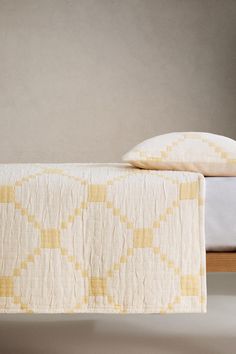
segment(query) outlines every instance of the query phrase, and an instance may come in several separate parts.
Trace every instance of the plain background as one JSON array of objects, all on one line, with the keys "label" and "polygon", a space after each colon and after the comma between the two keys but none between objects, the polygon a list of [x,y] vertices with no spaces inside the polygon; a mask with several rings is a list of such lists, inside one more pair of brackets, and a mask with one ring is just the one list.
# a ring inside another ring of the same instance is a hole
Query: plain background
[{"label": "plain background", "polygon": [[122,155],[135,144],[149,137],[172,131],[208,131],[236,138],[236,20],[236,0],[0,0],[0,162],[95,162],[120,161]]},{"label": "plain background", "polygon": [[[236,138],[236,0],[12,0],[0,0],[0,162],[81,162],[120,161],[122,155],[135,144],[149,137],[173,131],[208,131]],[[236,274],[210,274],[208,278],[208,315],[138,316],[28,316],[0,315],[0,354],[107,354],[139,354],[166,353],[193,354],[234,354],[236,346]]]}]

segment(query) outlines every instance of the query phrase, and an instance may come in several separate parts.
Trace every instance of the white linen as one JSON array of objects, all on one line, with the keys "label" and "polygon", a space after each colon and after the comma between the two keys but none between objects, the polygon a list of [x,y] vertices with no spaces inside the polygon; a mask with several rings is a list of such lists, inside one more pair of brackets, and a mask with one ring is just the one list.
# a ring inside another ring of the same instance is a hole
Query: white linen
[{"label": "white linen", "polygon": [[205,219],[206,227],[206,247],[207,251],[229,251],[236,250],[236,177],[206,177],[206,215]]}]

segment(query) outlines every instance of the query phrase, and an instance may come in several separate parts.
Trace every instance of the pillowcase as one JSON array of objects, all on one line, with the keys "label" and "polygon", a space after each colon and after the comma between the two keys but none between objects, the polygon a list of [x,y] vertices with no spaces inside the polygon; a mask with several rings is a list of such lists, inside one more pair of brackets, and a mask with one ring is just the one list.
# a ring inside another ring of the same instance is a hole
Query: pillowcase
[{"label": "pillowcase", "polygon": [[198,132],[177,132],[158,136],[152,138],[144,141],[136,146],[123,156],[123,161],[131,163],[133,166],[145,169],[170,170],[188,171],[199,172],[206,176],[236,176],[236,141],[232,139],[222,136],[208,133]]}]

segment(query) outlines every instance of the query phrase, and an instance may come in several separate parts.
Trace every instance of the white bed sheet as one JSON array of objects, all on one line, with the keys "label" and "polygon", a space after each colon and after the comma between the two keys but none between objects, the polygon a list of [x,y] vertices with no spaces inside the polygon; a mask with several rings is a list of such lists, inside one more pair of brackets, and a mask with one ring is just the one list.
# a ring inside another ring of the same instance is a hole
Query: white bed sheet
[{"label": "white bed sheet", "polygon": [[229,251],[236,250],[236,177],[206,177],[206,212],[205,216],[206,234],[206,251]]}]

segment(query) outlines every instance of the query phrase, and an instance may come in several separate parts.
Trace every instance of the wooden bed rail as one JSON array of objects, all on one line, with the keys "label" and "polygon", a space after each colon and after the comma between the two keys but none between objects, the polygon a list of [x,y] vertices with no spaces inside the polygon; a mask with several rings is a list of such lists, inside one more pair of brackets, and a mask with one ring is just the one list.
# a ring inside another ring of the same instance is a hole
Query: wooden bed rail
[{"label": "wooden bed rail", "polygon": [[206,257],[206,266],[207,272],[236,272],[236,252],[207,252]]}]

